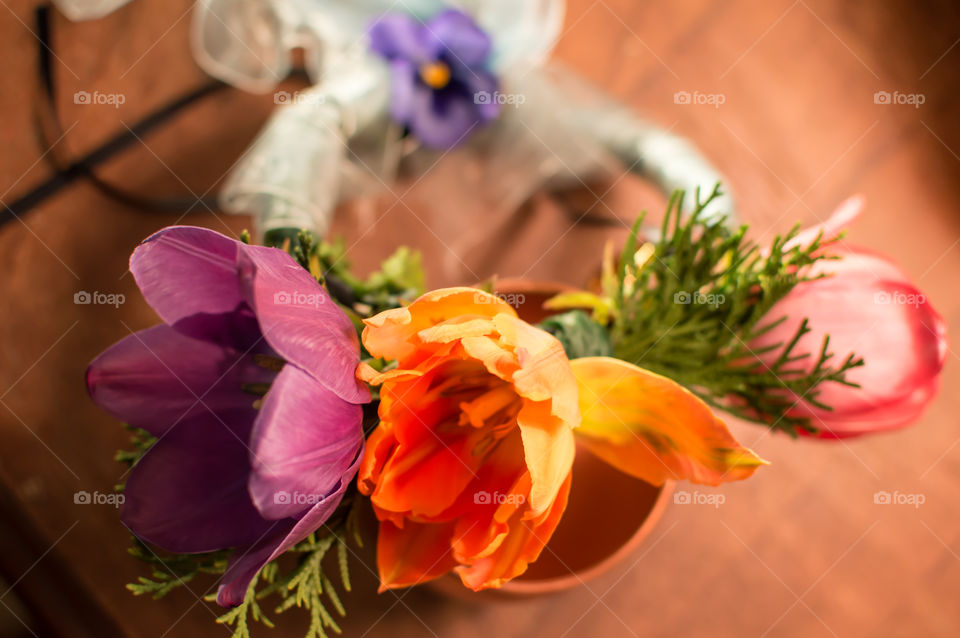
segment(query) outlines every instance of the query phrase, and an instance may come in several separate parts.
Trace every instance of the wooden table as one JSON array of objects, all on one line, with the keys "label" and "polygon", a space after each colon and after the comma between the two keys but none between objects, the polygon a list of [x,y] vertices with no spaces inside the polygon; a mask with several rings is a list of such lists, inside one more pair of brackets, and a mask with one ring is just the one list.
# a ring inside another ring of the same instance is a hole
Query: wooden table
[{"label": "wooden table", "polygon": [[[955,281],[960,268],[960,139],[958,82],[960,13],[946,2],[834,3],[823,0],[637,2],[630,0],[572,0],[556,56],[645,115],[694,140],[725,173],[757,237],[823,218],[846,195],[862,191],[869,199],[868,213],[850,233],[850,240],[896,256],[951,325],[960,313]],[[941,395],[917,426],[894,434],[839,444],[786,440],[749,425],[735,424],[737,436],[773,463],[749,481],[724,487],[722,507],[672,505],[647,543],[621,567],[579,589],[555,596],[487,605],[443,597],[424,589],[377,596],[371,571],[356,562],[357,590],[347,598],[346,636],[669,636],[956,636],[960,630],[960,527],[954,510],[960,467],[957,348],[948,357]],[[34,636],[226,636],[212,621],[216,611],[197,600],[212,583],[197,583],[158,602],[131,597],[122,587],[143,569],[125,554],[126,535],[112,507],[74,504],[75,491],[109,491],[123,469],[110,459],[125,442],[125,431],[87,400],[82,377],[87,362],[111,342],[157,321],[126,272],[126,258],[140,239],[181,216],[138,212],[115,202],[80,180],[0,230],[2,366],[0,370],[0,568],[17,593],[0,586],[0,633],[30,635],[13,614],[33,627]],[[8,204],[52,174],[49,157],[76,157],[206,79],[192,62],[187,44],[190,2],[139,0],[101,21],[75,25],[53,16],[57,106],[68,134],[45,156],[34,130],[38,98],[31,0],[9,0],[0,7],[4,75],[0,82],[0,198]],[[463,205],[459,227],[490,234],[479,247],[451,257],[429,180],[402,197],[388,193],[343,207],[336,222],[360,271],[368,269],[397,242],[423,249],[434,286],[467,283],[494,273],[580,283],[593,273],[604,239],[623,240],[623,227],[575,226],[560,199],[539,194],[508,225],[489,229],[481,212]],[[141,194],[188,197],[213,192],[273,107],[271,98],[225,90],[193,107],[99,169],[102,178]],[[664,201],[648,187],[625,180],[602,197],[588,196],[586,206],[628,219],[643,207],[659,212]],[[249,222],[196,206],[187,222],[235,234]],[[877,490],[924,494],[920,508],[873,504]],[[676,105],[672,94],[681,90],[724,95],[722,106]],[[79,90],[125,94],[121,107],[74,104]],[[124,294],[120,307],[73,304],[77,291]],[[925,95],[923,106],[874,104],[878,90]],[[256,635],[296,636],[302,628],[294,622]],[[33,618],[13,599],[18,595],[33,608]]]}]

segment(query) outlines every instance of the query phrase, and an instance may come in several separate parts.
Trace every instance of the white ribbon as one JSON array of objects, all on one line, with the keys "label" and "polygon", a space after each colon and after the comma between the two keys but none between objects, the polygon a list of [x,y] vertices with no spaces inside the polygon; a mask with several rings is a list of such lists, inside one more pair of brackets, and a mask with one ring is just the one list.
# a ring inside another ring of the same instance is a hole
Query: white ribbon
[{"label": "white ribbon", "polygon": [[[197,62],[213,76],[242,89],[259,93],[273,92],[278,108],[230,175],[220,197],[226,212],[254,215],[256,232],[285,227],[304,227],[325,234],[337,202],[369,190],[371,184],[392,180],[400,156],[398,129],[389,122],[389,78],[384,61],[370,53],[366,30],[384,13],[405,12],[425,21],[450,5],[468,13],[493,38],[492,69],[499,77],[506,102],[497,121],[472,137],[467,146],[484,158],[484,195],[505,215],[549,181],[566,178],[581,179],[600,171],[629,170],[647,178],[668,194],[676,189],[709,191],[723,178],[690,142],[645,120],[556,65],[544,65],[562,30],[565,0],[208,0],[197,0],[190,39]],[[289,74],[293,48],[302,48],[313,87],[303,92],[276,91],[277,84]],[[98,17],[123,4],[126,0],[55,0],[71,19]],[[726,196],[715,201],[708,213],[727,213],[735,222],[733,200]]]}]

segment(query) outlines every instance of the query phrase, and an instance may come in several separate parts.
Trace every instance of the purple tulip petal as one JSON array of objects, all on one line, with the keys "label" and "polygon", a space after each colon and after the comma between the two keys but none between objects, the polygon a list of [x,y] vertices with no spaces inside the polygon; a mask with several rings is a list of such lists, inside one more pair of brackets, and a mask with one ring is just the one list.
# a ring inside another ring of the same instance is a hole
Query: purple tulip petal
[{"label": "purple tulip petal", "polygon": [[[278,541],[275,537],[243,550],[236,550],[230,560],[221,585],[218,590],[217,603],[227,608],[241,603],[251,580],[262,567],[279,556],[322,526],[341,503],[350,481],[345,479],[328,498],[312,507],[290,530],[283,539]],[[358,469],[361,459],[359,454],[354,462],[344,475],[352,477]]]},{"label": "purple tulip petal", "polygon": [[[272,560],[274,552],[284,540],[285,535],[271,535],[269,538],[253,546],[236,549],[230,557],[227,568],[218,589],[217,602],[221,607],[234,607],[242,603],[247,589],[252,579],[262,567]],[[288,527],[292,522],[284,521],[275,521],[275,525]]]},{"label": "purple tulip petal", "polygon": [[414,100],[414,115],[409,124],[412,131],[424,144],[432,148],[447,149],[457,146],[467,138],[467,134],[478,125],[478,118],[471,96],[467,97],[454,91],[437,92],[427,89],[417,90]]},{"label": "purple tulip petal", "polygon": [[199,313],[182,318],[172,325],[174,329],[183,334],[194,338],[215,343],[225,348],[252,354],[276,354],[263,337],[257,318],[249,306],[244,301],[235,311],[219,314]]},{"label": "purple tulip petal", "polygon": [[172,325],[185,318],[197,314],[218,315],[234,311],[244,300],[237,274],[237,256],[240,243],[208,229],[176,226],[161,230],[144,241],[134,252],[130,260],[130,268],[144,297],[165,323]]},{"label": "purple tulip petal", "polygon": [[125,488],[126,501],[120,513],[124,524],[141,539],[171,552],[182,553],[205,552],[254,543],[271,529],[272,522],[262,518],[251,502],[247,489],[247,482],[250,470],[249,452],[245,444],[253,422],[254,410],[223,411],[217,417],[205,415],[180,423],[160,438],[134,468]]},{"label": "purple tulip petal", "polygon": [[433,42],[431,48],[435,50],[445,50],[447,63],[470,68],[480,66],[486,63],[491,51],[491,41],[489,36],[477,26],[471,17],[455,9],[448,9],[438,14],[427,22],[424,29],[427,35],[427,40]]},{"label": "purple tulip petal", "polygon": [[353,478],[344,475],[363,448],[362,407],[343,400],[295,366],[286,365],[277,377],[265,399],[251,434],[251,458],[253,471],[250,477],[249,490],[254,504],[266,519],[277,519],[293,516],[324,500],[345,479]]},{"label": "purple tulip petal", "polygon": [[176,423],[206,414],[246,408],[255,414],[251,407],[254,397],[241,392],[243,384],[268,382],[275,374],[256,365],[250,357],[207,342],[190,338],[164,324],[131,335],[110,347],[91,363],[87,372],[88,391],[94,402],[119,420],[146,430],[155,436],[160,436]]},{"label": "purple tulip petal", "polygon": [[245,246],[239,257],[241,276],[245,293],[258,318],[265,339],[280,356],[309,373],[338,396],[353,403],[369,402],[369,391],[365,385],[354,377],[359,358],[359,342],[353,324],[319,284],[287,254],[276,249],[259,246]]},{"label": "purple tulip petal", "polygon": [[425,63],[435,58],[436,49],[430,47],[435,45],[427,38],[422,24],[414,18],[404,14],[389,14],[381,17],[370,26],[369,33],[371,49],[388,60],[399,59],[405,59],[413,61],[419,64]]},{"label": "purple tulip petal", "polygon": [[[360,462],[363,443],[360,403],[369,401],[369,390],[355,378],[360,346],[353,325],[320,285],[287,254],[272,248],[249,246],[202,228],[175,227],[158,232],[142,244],[131,257],[131,270],[149,303],[167,323],[124,339],[97,358],[88,369],[88,388],[94,400],[117,417],[150,431],[160,438],[135,467],[128,482],[122,520],[142,539],[172,552],[189,553],[235,548],[220,596],[222,604],[239,604],[252,577],[261,567],[318,528],[338,506]],[[244,385],[273,383],[258,414]],[[287,363],[279,374],[254,363],[256,352],[282,357]],[[282,488],[305,495],[305,504],[274,502],[273,495]],[[252,493],[272,520],[263,517],[251,497]],[[258,454],[248,448],[254,441]]]}]

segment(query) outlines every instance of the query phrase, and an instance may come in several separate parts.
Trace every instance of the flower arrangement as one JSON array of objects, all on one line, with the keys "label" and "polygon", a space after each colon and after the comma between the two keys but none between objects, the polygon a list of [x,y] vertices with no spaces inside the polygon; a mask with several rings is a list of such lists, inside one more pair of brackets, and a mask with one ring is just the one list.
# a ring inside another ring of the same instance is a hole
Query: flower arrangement
[{"label": "flower arrangement", "polygon": [[[536,325],[523,320],[493,284],[426,291],[417,253],[402,247],[366,280],[351,275],[340,249],[305,232],[262,247],[195,227],[167,227],[147,239],[132,254],[129,270],[163,323],[120,340],[91,363],[86,379],[92,400],[133,429],[134,448],[117,456],[131,465],[121,519],[134,535],[133,554],[156,568],[129,587],[134,593],[160,596],[204,573],[220,578],[215,600],[237,637],[250,636],[251,620],[272,624],[264,606],[273,601],[272,614],[303,607],[310,616],[308,638],[339,630],[334,613],[345,614],[351,545],[367,543],[357,522],[360,511],[372,508],[379,526],[375,541],[381,590],[413,586],[454,573],[467,589],[500,588],[538,559],[565,513],[576,453],[590,453],[634,479],[656,485],[679,479],[713,486],[750,477],[767,462],[737,441],[720,417],[725,412],[784,433],[836,439],[899,427],[915,419],[935,393],[946,346],[944,324],[927,300],[889,260],[843,243],[842,228],[858,214],[863,201],[852,198],[824,226],[785,234],[764,247],[704,210],[719,196],[719,187],[683,214],[683,194],[672,197],[655,242],[644,238],[639,218],[617,261],[611,248],[604,254],[601,282],[595,289],[560,293],[546,304],[554,314]],[[327,555],[337,556],[336,574],[325,569]]]}]

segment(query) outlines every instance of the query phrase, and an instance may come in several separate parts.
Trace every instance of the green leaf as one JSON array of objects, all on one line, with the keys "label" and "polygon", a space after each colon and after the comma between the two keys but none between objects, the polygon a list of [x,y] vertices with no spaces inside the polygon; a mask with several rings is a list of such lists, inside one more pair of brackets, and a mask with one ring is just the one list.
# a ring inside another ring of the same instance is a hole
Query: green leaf
[{"label": "green leaf", "polygon": [[389,257],[381,263],[381,269],[379,273],[374,273],[368,281],[368,286],[372,288],[383,287],[390,287],[400,290],[412,290],[419,296],[425,292],[425,275],[423,270],[421,253],[402,245]]},{"label": "green leaf", "polygon": [[[682,216],[684,193],[676,193],[671,199],[661,227],[660,240],[644,244],[636,224],[620,260],[611,334],[614,351],[617,357],[681,382],[710,404],[743,418],[794,434],[798,428],[812,429],[808,419],[789,413],[798,396],[824,408],[817,398],[822,383],[848,383],[846,373],[863,362],[851,353],[837,363],[826,339],[818,354],[808,357],[794,351],[798,341],[809,329],[804,321],[793,337],[768,350],[777,354],[773,366],[763,366],[748,344],[784,320],[770,312],[800,282],[809,281],[810,265],[830,257],[823,249],[826,244],[822,236],[807,246],[783,249],[800,227],[774,239],[765,251],[746,238],[747,227],[730,228],[723,219],[701,219],[704,210],[720,193],[719,184],[704,201],[697,191],[693,213]],[[802,359],[810,365],[795,365]]]},{"label": "green leaf", "polygon": [[590,318],[583,310],[574,310],[568,312],[552,316],[540,322],[539,326],[556,337],[561,342],[567,355],[571,359],[593,356],[612,356],[613,350],[609,334],[606,328]]}]

